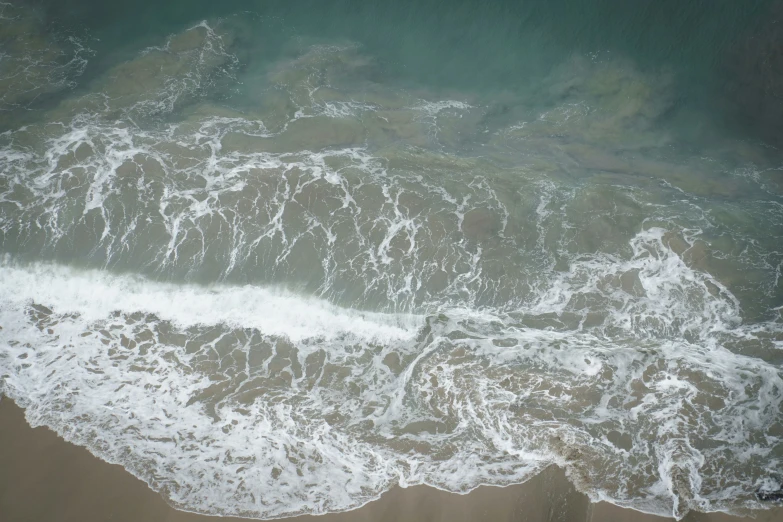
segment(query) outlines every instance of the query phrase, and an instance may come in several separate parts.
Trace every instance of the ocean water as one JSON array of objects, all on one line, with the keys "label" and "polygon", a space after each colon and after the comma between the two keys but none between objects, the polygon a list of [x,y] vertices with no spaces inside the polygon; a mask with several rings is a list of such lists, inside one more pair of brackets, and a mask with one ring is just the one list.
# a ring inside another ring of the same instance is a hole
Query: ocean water
[{"label": "ocean water", "polygon": [[263,519],[350,510],[377,498],[394,485],[427,484],[460,494],[483,484],[520,484],[554,463],[590,498],[680,519],[690,510],[744,513],[766,507],[756,492],[777,490],[783,470],[783,156],[781,152],[783,34],[776,25],[783,8],[775,2],[213,2],[189,1],[114,3],[63,0],[0,3],[0,391],[26,408],[28,418],[143,479],[175,507],[189,511]]}]

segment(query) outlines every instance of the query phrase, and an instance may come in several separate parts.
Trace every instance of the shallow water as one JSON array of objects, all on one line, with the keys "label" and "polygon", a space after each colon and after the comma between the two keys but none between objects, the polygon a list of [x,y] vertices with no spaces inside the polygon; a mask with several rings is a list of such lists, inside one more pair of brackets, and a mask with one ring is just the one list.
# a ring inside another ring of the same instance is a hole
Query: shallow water
[{"label": "shallow water", "polygon": [[[264,518],[352,509],[393,487],[424,483],[462,493],[482,484],[518,484],[555,462],[593,499],[680,518],[690,510],[740,512],[762,508],[755,491],[776,489],[775,474],[783,474],[783,180],[775,127],[759,122],[739,99],[732,61],[776,6],[638,4],[599,3],[587,11],[578,3],[389,5],[237,3],[120,7],[15,2],[1,5],[0,133],[0,390],[25,406],[30,423],[46,425],[108,461],[122,464],[181,510]],[[756,84],[746,75],[742,93],[750,97]]]}]

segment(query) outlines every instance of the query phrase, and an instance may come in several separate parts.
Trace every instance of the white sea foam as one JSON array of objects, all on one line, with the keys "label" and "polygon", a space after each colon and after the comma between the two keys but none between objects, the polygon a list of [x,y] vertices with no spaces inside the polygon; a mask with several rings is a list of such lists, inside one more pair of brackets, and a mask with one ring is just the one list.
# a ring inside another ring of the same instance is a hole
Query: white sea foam
[{"label": "white sea foam", "polygon": [[[372,499],[394,484],[426,484],[462,492],[484,483],[501,484],[523,481],[552,461],[565,466],[575,483],[593,497],[655,513],[682,516],[691,508],[723,509],[736,504],[739,485],[759,478],[754,466],[774,466],[773,445],[763,450],[754,439],[778,440],[768,431],[778,420],[783,381],[779,367],[724,349],[716,332],[749,339],[775,324],[736,331],[736,300],[724,289],[715,297],[704,284],[710,276],[690,270],[663,242],[663,230],[653,228],[636,236],[632,260],[594,259],[578,263],[530,308],[514,314],[555,314],[564,318],[575,295],[612,295],[625,289],[601,286],[609,276],[636,270],[646,294],[606,303],[615,310],[604,327],[555,330],[531,328],[502,313],[451,308],[424,323],[412,316],[354,313],[308,298],[258,288],[204,287],[155,283],[137,278],[54,266],[5,263],[0,274],[4,392],[26,405],[32,423],[46,424],[109,461],[121,463],[180,507],[203,512],[262,517],[349,509]],[[630,437],[626,448],[605,438],[613,433]],[[385,363],[392,354],[403,364],[401,374]],[[408,444],[424,444],[432,450],[410,452]],[[598,478],[597,469],[611,470],[612,477]],[[685,341],[681,335],[696,331],[696,341]],[[293,343],[289,354],[278,339]]]},{"label": "white sea foam", "polygon": [[377,313],[343,310],[313,298],[300,297],[285,291],[247,286],[242,287],[181,285],[148,282],[141,278],[112,276],[101,272],[82,272],[50,265],[38,265],[32,268],[23,269],[5,265],[0,272],[0,284],[7,299],[14,299],[16,309],[37,302],[46,303],[60,313],[77,314],[87,323],[106,319],[107,311],[151,313],[171,321],[182,327],[223,324],[235,328],[255,328],[269,335],[285,337],[294,342],[310,339],[331,341],[349,333],[362,341],[373,342],[412,340],[422,320],[414,316],[389,316]]}]

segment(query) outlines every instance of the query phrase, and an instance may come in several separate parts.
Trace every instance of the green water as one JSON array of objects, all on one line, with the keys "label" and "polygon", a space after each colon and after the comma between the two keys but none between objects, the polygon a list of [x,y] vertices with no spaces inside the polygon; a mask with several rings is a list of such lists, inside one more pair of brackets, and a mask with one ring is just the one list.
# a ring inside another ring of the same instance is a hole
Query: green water
[{"label": "green water", "polygon": [[87,77],[109,67],[118,53],[130,53],[146,45],[152,45],[184,26],[211,17],[224,17],[239,14],[254,21],[243,36],[248,44],[242,65],[252,68],[268,66],[295,40],[319,39],[329,41],[346,40],[358,43],[377,61],[378,73],[389,79],[427,88],[466,89],[498,95],[504,92],[532,96],[541,88],[542,77],[574,54],[613,53],[645,70],[674,69],[678,79],[677,100],[688,107],[704,104],[715,107],[724,84],[735,80],[727,70],[736,50],[769,19],[774,3],[648,1],[631,3],[610,1],[590,2],[559,1],[551,2],[266,2],[262,1],[194,2],[139,2],[132,4],[110,4],[80,1],[38,2],[45,26],[89,37],[93,47],[102,51],[90,62]]},{"label": "green water", "polygon": [[25,405],[30,423],[44,425],[143,479],[177,508],[260,519],[354,509],[398,485],[428,484],[451,491],[523,482],[549,465],[558,464],[590,498],[681,519],[691,510],[745,513],[766,507],[756,492],[777,490],[783,469],[783,187],[780,150],[779,4],[772,2],[148,2],[117,4],[64,1],[0,3],[0,391]]}]

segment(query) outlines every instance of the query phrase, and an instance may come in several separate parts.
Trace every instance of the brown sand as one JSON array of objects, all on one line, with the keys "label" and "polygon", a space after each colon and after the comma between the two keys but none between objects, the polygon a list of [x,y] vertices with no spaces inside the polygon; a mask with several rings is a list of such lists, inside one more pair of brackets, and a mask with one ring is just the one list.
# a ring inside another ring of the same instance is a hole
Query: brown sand
[{"label": "brown sand", "polygon": [[[167,505],[161,497],[119,466],[103,462],[84,449],[66,442],[46,428],[31,428],[25,420],[23,410],[6,398],[0,398],[0,522],[239,522],[244,519],[208,517],[177,511]],[[428,487],[394,488],[377,501],[350,512],[320,516],[305,516],[286,519],[295,522],[378,522],[385,521],[428,522],[508,521],[609,522],[664,522],[668,519],[643,514],[604,503],[592,504],[570,484],[561,469],[552,467],[525,484],[507,487],[481,487],[466,495],[451,494]],[[690,513],[684,520],[691,522],[740,522],[746,519],[720,514]],[[762,522],[783,521],[783,507],[774,510],[759,512],[755,520]]]}]

